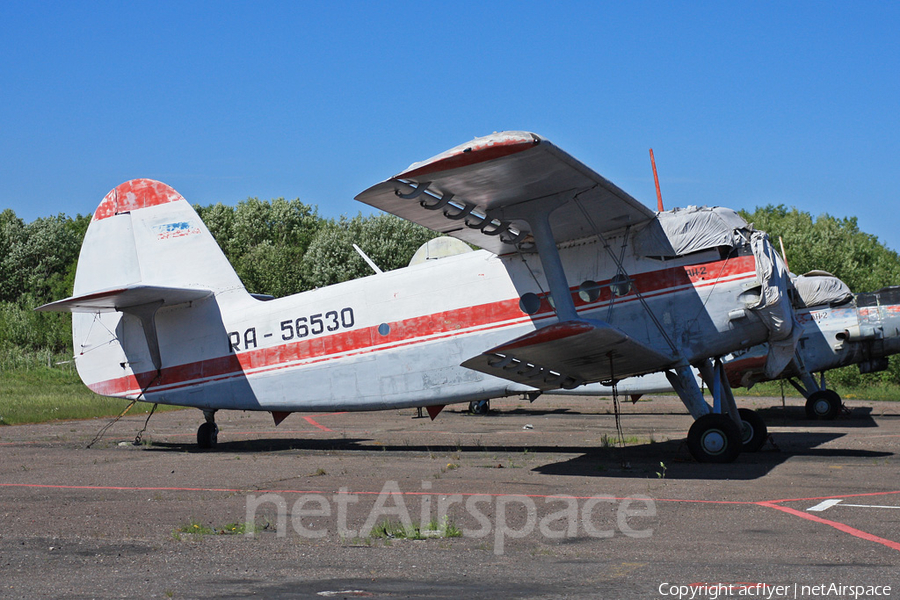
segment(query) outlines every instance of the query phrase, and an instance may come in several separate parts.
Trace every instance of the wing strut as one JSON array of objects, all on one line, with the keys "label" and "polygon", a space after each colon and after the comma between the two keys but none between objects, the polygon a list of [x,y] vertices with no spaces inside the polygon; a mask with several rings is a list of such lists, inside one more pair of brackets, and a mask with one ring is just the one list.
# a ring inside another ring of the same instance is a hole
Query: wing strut
[{"label": "wing strut", "polygon": [[568,201],[572,193],[566,192],[557,195],[553,206],[549,211],[546,204],[521,206],[517,214],[531,226],[535,245],[546,275],[558,318],[561,322],[578,319],[570,287],[565,274],[562,263],[549,220],[552,211]]},{"label": "wing strut", "polygon": [[136,316],[140,321],[153,365],[155,367],[158,377],[161,373],[161,356],[156,324],[156,312],[164,305],[164,301],[160,300],[152,303],[119,309],[124,313]]}]

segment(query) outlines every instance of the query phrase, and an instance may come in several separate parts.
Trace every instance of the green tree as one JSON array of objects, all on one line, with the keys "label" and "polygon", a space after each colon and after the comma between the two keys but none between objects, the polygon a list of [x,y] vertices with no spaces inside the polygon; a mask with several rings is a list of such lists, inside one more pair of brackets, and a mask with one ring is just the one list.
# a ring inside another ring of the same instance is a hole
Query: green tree
[{"label": "green tree", "polygon": [[194,205],[193,207],[207,227],[228,259],[233,263],[237,257],[237,253],[233,247],[234,227],[234,208],[220,203],[207,206]]},{"label": "green tree", "polygon": [[809,213],[787,208],[783,205],[776,206],[770,205],[750,212],[742,211],[742,216],[757,228],[766,231],[777,246],[779,236],[783,239],[787,260],[792,272],[800,274],[813,270],[823,270],[831,273],[843,280],[854,292],[875,291],[888,285],[900,285],[900,255],[881,244],[875,236],[860,231],[855,217],[840,219],[824,214],[815,219]]},{"label": "green tree", "polygon": [[22,282],[26,276],[19,271],[21,266],[14,256],[21,254],[20,248],[26,239],[25,224],[11,209],[5,209],[0,215],[0,301],[15,301],[22,292]]},{"label": "green tree", "polygon": [[315,207],[304,203],[298,199],[290,200],[279,198],[264,202],[256,198],[248,198],[233,208],[219,204],[195,208],[220,246],[248,290],[254,293],[270,294],[279,297],[299,292],[306,288],[304,274],[300,266],[303,255],[322,224]]},{"label": "green tree", "polygon": [[0,342],[34,350],[47,349],[54,351],[64,350],[71,345],[71,326],[67,315],[36,313],[32,310],[40,304],[70,295],[80,246],[90,218],[79,215],[73,219],[62,214],[53,217],[39,218],[27,225],[9,209],[0,213],[0,301]]},{"label": "green tree", "polygon": [[[900,256],[880,243],[876,237],[860,231],[855,217],[840,219],[824,214],[815,219],[809,213],[784,207],[771,205],[748,212],[742,212],[742,216],[758,228],[767,232],[777,245],[777,238],[782,237],[788,262],[792,272],[800,274],[813,270],[824,270],[840,278],[855,292],[870,292],[892,285],[900,285]],[[850,366],[828,372],[828,379],[834,385],[850,388],[881,383],[900,384],[900,355],[890,357],[888,370],[877,374],[862,376],[856,366]]]},{"label": "green tree", "polygon": [[321,287],[373,274],[372,270],[352,247],[355,242],[384,272],[406,266],[418,247],[438,234],[418,225],[391,215],[380,214],[369,217],[358,215],[352,219],[342,217],[338,222],[330,221],[318,232],[303,259],[303,270],[314,287]]},{"label": "green tree", "polygon": [[[67,224],[72,220],[61,214],[55,217],[39,218],[13,233],[14,240],[3,259],[4,292],[2,300],[15,300],[27,292],[42,300],[50,299],[50,293],[66,275],[68,269],[77,259],[81,242],[74,228]],[[13,221],[9,230],[18,229]]]}]

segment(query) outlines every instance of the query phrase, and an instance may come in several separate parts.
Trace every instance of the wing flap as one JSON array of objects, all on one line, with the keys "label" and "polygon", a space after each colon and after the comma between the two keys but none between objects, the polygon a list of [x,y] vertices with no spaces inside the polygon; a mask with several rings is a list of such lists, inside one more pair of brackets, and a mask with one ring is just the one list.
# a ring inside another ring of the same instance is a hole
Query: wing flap
[{"label": "wing flap", "polygon": [[673,365],[675,360],[642,343],[636,341],[620,330],[600,321],[577,320],[563,322],[540,329],[500,345],[464,362],[461,366],[543,390],[570,389],[586,383],[605,381],[662,370]]},{"label": "wing flap", "polygon": [[34,310],[41,312],[85,312],[89,313],[102,312],[124,311],[131,308],[153,304],[158,304],[168,306],[187,303],[211,296],[214,291],[205,289],[177,288],[138,284],[118,288],[114,288],[68,298],[40,306]]},{"label": "wing flap", "polygon": [[[356,199],[392,214],[499,254],[513,251],[515,243],[525,240],[531,229],[516,209],[517,204],[537,200],[551,216],[551,226],[557,244],[594,235],[596,229],[605,232],[654,219],[655,213],[585,165],[540,136],[525,132],[502,132],[468,142],[425,161],[416,163],[397,175],[362,192]],[[557,197],[563,193],[568,199],[560,204]],[[585,211],[592,216],[593,224],[585,218]],[[579,206],[569,199],[577,198]]]}]

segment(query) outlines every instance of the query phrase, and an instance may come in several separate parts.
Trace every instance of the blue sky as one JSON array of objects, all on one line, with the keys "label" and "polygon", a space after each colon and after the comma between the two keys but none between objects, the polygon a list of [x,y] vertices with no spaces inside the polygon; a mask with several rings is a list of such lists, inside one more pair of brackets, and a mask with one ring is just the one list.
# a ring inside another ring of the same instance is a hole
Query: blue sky
[{"label": "blue sky", "polygon": [[328,217],[369,211],[352,198],[370,185],[473,137],[510,128],[540,133],[653,208],[656,199],[647,149],[654,148],[666,207],[705,204],[743,208],[782,203],[811,213],[858,217],[860,228],[900,251],[900,154],[900,4],[893,2],[127,2],[5,2],[0,3],[0,204],[27,220],[58,213],[91,213],[107,191],[130,178],[147,177],[167,182],[193,203],[236,203],[250,196],[300,198]]}]

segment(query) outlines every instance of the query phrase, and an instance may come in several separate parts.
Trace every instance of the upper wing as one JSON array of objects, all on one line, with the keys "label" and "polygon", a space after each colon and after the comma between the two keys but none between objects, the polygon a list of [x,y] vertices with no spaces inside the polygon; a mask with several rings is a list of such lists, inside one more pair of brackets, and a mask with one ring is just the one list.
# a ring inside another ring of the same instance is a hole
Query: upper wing
[{"label": "upper wing", "polygon": [[[514,244],[526,240],[531,229],[516,210],[516,205],[535,200],[546,204],[556,244],[647,221],[656,215],[650,209],[576,159],[536,134],[524,132],[502,132],[475,139],[422,162],[416,163],[397,175],[362,192],[355,198],[377,208],[499,254],[514,251]],[[589,220],[584,213],[597,216]],[[578,203],[568,201],[577,197]]]},{"label": "upper wing", "polygon": [[491,349],[464,362],[462,366],[544,390],[563,388],[570,389],[585,383],[614,380],[669,368],[676,362],[674,358],[660,353],[654,349],[631,338],[620,330],[600,321],[578,320],[563,322],[542,328]]}]

